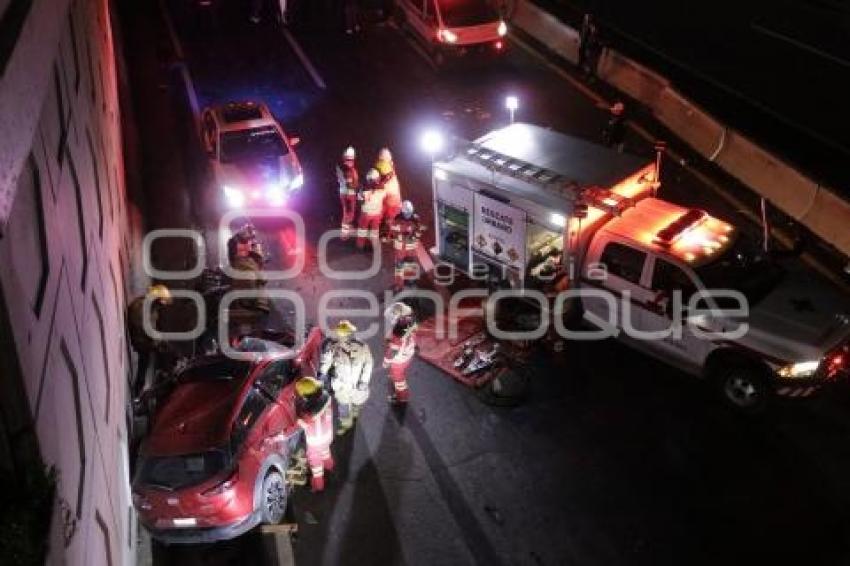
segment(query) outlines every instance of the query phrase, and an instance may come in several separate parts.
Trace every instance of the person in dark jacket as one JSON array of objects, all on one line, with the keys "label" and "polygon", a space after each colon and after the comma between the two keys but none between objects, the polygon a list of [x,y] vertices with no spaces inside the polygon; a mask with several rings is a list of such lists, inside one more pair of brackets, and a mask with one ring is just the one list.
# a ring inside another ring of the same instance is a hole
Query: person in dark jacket
[{"label": "person in dark jacket", "polygon": [[607,146],[613,148],[622,153],[624,147],[625,125],[625,105],[620,101],[616,101],[609,109],[609,118],[603,130],[603,143]]},{"label": "person in dark jacket", "polygon": [[161,342],[150,335],[145,328],[144,321],[145,303],[147,298],[150,297],[150,312],[149,317],[150,325],[153,329],[157,328],[160,312],[164,306],[171,304],[172,300],[171,294],[166,286],[158,284],[150,287],[146,294],[138,296],[128,305],[127,314],[127,323],[130,342],[138,357],[137,369],[134,381],[131,385],[133,397],[137,397],[142,391],[145,385],[145,377],[152,360],[154,352],[163,346]]}]

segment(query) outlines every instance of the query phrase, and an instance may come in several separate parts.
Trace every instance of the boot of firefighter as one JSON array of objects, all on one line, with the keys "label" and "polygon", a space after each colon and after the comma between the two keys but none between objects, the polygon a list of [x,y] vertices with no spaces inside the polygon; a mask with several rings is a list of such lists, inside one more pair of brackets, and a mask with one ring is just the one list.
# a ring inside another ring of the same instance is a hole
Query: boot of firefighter
[{"label": "boot of firefighter", "polygon": [[389,398],[390,403],[400,405],[408,403],[409,399],[409,389],[406,380],[393,380],[391,383],[391,391]]},{"label": "boot of firefighter", "polygon": [[311,491],[314,493],[322,492],[325,487],[325,480],[323,475],[313,475],[311,478]]},{"label": "boot of firefighter", "polygon": [[354,424],[354,416],[352,410],[352,405],[350,404],[338,403],[338,411],[339,425],[335,433],[340,436],[345,434],[348,430],[352,428]]}]

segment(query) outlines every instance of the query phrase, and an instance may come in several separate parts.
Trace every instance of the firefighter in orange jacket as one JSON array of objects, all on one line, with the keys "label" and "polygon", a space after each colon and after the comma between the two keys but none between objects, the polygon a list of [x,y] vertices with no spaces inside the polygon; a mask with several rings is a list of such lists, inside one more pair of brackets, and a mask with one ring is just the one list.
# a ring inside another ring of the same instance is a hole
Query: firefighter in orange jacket
[{"label": "firefighter in orange jacket", "polygon": [[314,378],[307,376],[299,379],[295,384],[296,394],[296,412],[299,426],[303,429],[305,436],[307,461],[311,474],[311,488],[313,492],[323,491],[325,485],[324,472],[333,470],[334,462],[330,448],[334,436],[333,427],[333,413],[331,397],[323,388],[321,382]]},{"label": "firefighter in orange jacket", "polygon": [[390,390],[389,399],[391,403],[404,404],[409,401],[409,390],[406,376],[407,370],[412,361],[416,346],[415,337],[417,324],[411,308],[403,303],[395,303],[391,308],[390,318],[392,326],[386,345],[383,365],[388,371]]},{"label": "firefighter in orange jacket", "polygon": [[402,204],[400,213],[395,217],[391,226],[391,234],[394,251],[394,289],[397,293],[403,289],[406,280],[418,277],[419,266],[417,258],[417,249],[425,228],[415,211],[411,201],[405,200]]},{"label": "firefighter in orange jacket", "polygon": [[343,153],[341,162],[336,166],[336,172],[342,209],[341,232],[340,236],[342,240],[347,240],[351,235],[357,207],[357,194],[359,187],[359,177],[355,162],[356,154],[354,147],[349,146]]},{"label": "firefighter in orange jacket", "polygon": [[380,175],[376,169],[370,169],[366,175],[366,185],[360,195],[360,215],[358,220],[357,241],[356,241],[358,249],[364,249],[367,239],[377,239],[379,234],[379,227],[383,212],[384,190],[380,185]]},{"label": "firefighter in orange jacket", "polygon": [[384,190],[383,219],[383,224],[382,229],[384,237],[390,237],[390,230],[392,222],[399,213],[402,205],[402,201],[399,182],[397,177],[391,152],[388,148],[382,148],[379,152],[375,167],[380,175],[380,184]]}]

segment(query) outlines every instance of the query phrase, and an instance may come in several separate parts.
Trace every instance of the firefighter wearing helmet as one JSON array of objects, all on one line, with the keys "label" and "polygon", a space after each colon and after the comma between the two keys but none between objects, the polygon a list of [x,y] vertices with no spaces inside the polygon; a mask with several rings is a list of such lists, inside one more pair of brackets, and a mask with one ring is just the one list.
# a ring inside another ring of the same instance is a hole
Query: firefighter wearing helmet
[{"label": "firefighter wearing helmet", "polygon": [[392,155],[389,149],[385,147],[380,150],[376,161],[375,168],[380,173],[380,183],[384,190],[383,221],[383,229],[385,237],[389,237],[389,233],[392,221],[399,213],[401,208],[402,202],[399,183],[395,169]]},{"label": "firefighter wearing helmet", "polygon": [[391,228],[391,235],[394,253],[394,288],[396,292],[403,290],[405,281],[417,278],[419,271],[419,266],[417,258],[417,249],[425,228],[415,211],[413,205],[408,199],[401,204],[401,210],[394,219]]},{"label": "firefighter wearing helmet", "polygon": [[406,375],[416,349],[415,337],[417,329],[417,323],[412,310],[408,305],[398,302],[391,307],[388,319],[392,324],[388,339],[386,341],[383,367],[388,370],[390,389],[389,399],[392,404],[406,404],[409,400],[409,390]]},{"label": "firefighter wearing helmet", "polygon": [[145,385],[145,380],[148,368],[151,364],[154,352],[163,348],[165,344],[153,338],[145,329],[144,320],[145,308],[149,309],[149,321],[152,328],[157,330],[160,313],[163,307],[171,304],[172,300],[171,292],[164,284],[151,285],[146,294],[136,297],[129,305],[127,311],[127,319],[128,331],[131,344],[138,355],[136,376],[132,386],[132,391],[134,398],[140,394]]},{"label": "firefighter wearing helmet", "polygon": [[365,186],[360,195],[360,215],[358,221],[357,238],[356,242],[358,249],[364,249],[367,239],[375,241],[379,235],[379,228],[383,212],[385,190],[380,186],[380,174],[377,169],[372,168],[366,173]]},{"label": "firefighter wearing helmet", "polygon": [[337,403],[340,424],[337,433],[341,435],[351,428],[368,398],[373,365],[373,358],[369,347],[353,335],[357,329],[350,321],[342,320],[336,326],[323,345],[320,359],[319,376],[325,382],[330,381],[330,385]]},{"label": "firefighter wearing helmet", "polygon": [[311,488],[313,492],[323,491],[325,484],[324,473],[332,471],[334,467],[334,461],[330,449],[333,438],[333,414],[331,397],[324,389],[321,382],[312,376],[304,376],[295,382],[296,395],[295,406],[299,426],[303,429],[305,437],[307,462],[311,473]]},{"label": "firefighter wearing helmet", "polygon": [[347,240],[351,235],[356,212],[358,191],[359,189],[359,177],[356,165],[356,153],[354,147],[348,146],[343,153],[341,161],[336,165],[336,175],[338,183],[342,210],[341,229],[341,240]]}]

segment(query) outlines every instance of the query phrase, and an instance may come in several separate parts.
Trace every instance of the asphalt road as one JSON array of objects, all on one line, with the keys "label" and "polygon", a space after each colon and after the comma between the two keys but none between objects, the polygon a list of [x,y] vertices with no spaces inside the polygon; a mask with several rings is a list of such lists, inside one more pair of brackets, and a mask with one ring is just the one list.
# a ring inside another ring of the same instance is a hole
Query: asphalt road
[{"label": "asphalt road", "polygon": [[[292,500],[301,531],[295,550],[298,564],[530,564],[841,564],[850,559],[850,459],[847,393],[837,391],[810,402],[779,405],[760,418],[743,418],[728,411],[700,384],[674,370],[612,342],[572,344],[562,358],[538,357],[532,364],[530,399],[517,409],[499,409],[481,403],[474,393],[417,359],[409,377],[414,400],[403,414],[387,407],[385,374],[376,369],[370,400],[356,429],[333,445],[339,467],[324,494],[298,490]],[[368,161],[383,144],[393,148],[403,190],[430,222],[428,159],[417,150],[417,138],[424,126],[439,123],[468,138],[505,123],[502,96],[511,92],[521,97],[520,119],[597,140],[606,113],[577,88],[513,44],[503,62],[437,74],[397,28],[370,24],[353,39],[315,19],[292,28],[292,34],[326,85],[320,88],[278,26],[269,21],[253,27],[241,13],[227,14],[216,26],[169,1],[169,8],[201,105],[243,98],[265,99],[287,130],[303,140],[298,149],[307,180],[302,199],[293,204],[308,224],[307,242],[294,243],[287,225],[262,224],[262,234],[274,257],[272,268],[282,266],[288,246],[304,246],[308,261],[302,276],[276,285],[298,291],[310,306],[327,290],[352,288],[380,292],[389,286],[389,264],[378,277],[364,282],[328,282],[315,268],[316,235],[339,222],[332,166],[342,148],[353,143]],[[149,223],[199,227],[214,243],[216,219],[215,190],[208,185],[190,130],[191,119],[174,73],[163,71],[163,88],[151,87],[152,73],[136,70],[134,86],[146,155],[157,158],[146,174],[154,205]],[[154,548],[154,564],[261,564],[258,536],[249,535],[235,541],[198,547]],[[665,166],[663,196],[735,220],[738,214],[687,171],[670,162]],[[330,248],[329,263],[340,270],[366,266],[368,259],[341,244]],[[159,22],[135,22],[129,43],[139,45],[152,33],[161,47],[168,37]],[[628,150],[650,156],[651,144],[630,132]],[[145,130],[174,128],[168,140]],[[355,305],[349,296],[338,303]]]}]

